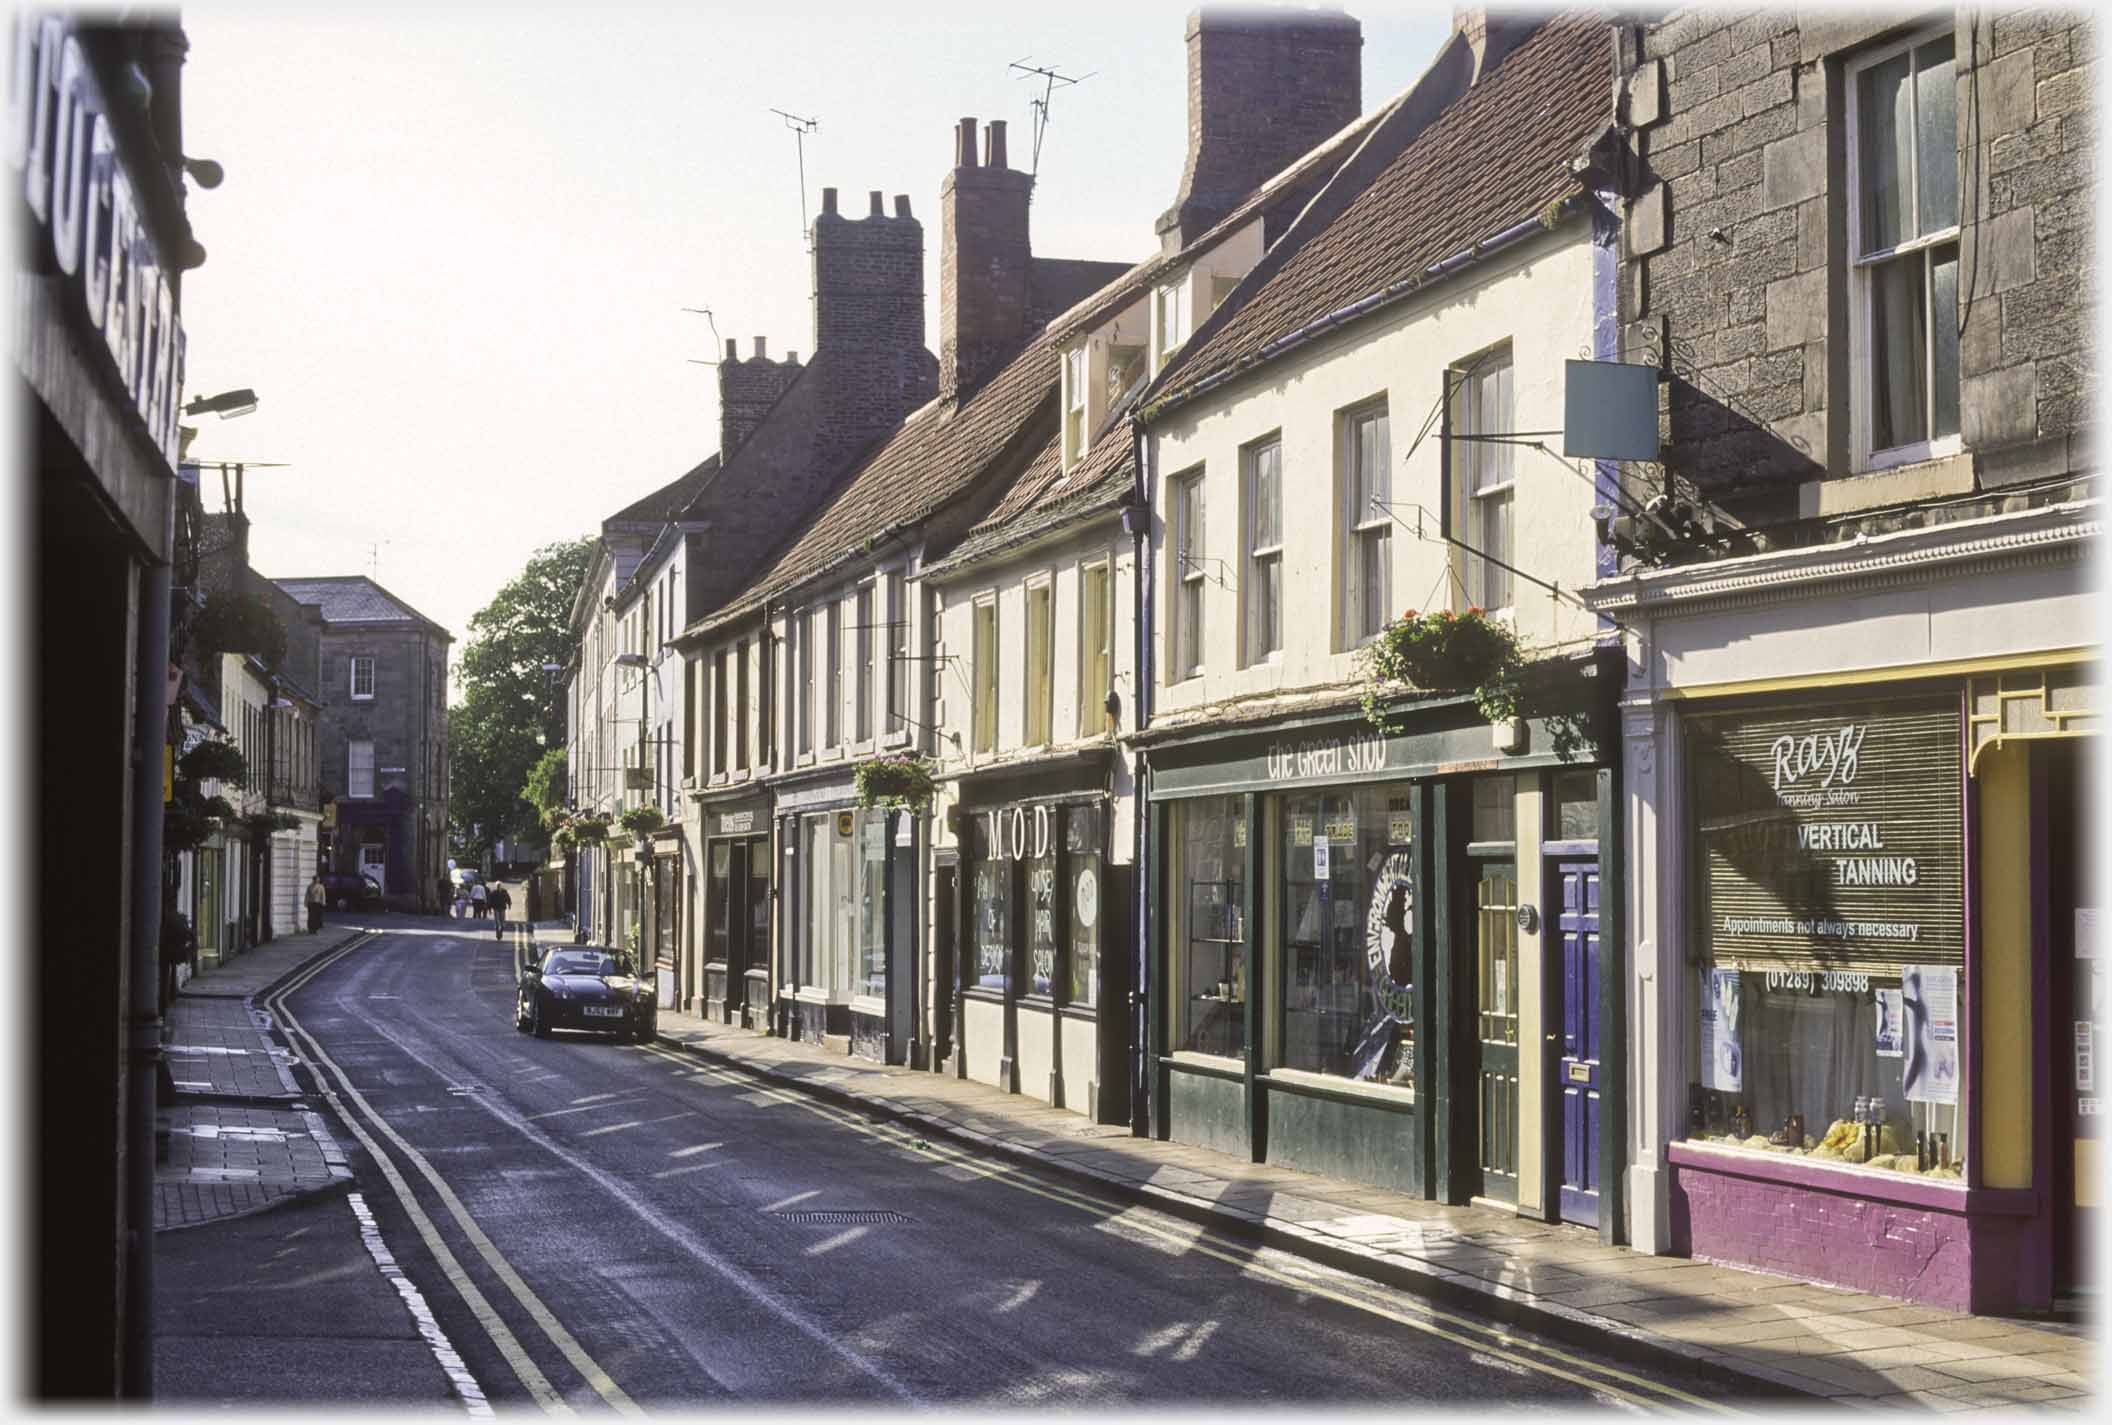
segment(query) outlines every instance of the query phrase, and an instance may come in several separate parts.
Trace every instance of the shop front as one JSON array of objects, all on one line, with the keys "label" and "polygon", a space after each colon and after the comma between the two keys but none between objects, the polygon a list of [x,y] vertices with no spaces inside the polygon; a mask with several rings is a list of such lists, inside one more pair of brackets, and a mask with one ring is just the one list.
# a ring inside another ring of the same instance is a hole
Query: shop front
[{"label": "shop front", "polygon": [[670,825],[637,840],[637,869],[642,899],[638,953],[641,969],[653,974],[659,1005],[676,1005],[682,927],[681,909],[684,890],[682,839],[679,825]]},{"label": "shop front", "polygon": [[955,901],[966,920],[947,938],[964,950],[951,958],[951,1020],[958,1037],[957,1074],[1082,1113],[1099,1123],[1127,1123],[1129,1066],[1127,914],[1131,902],[1131,866],[1118,863],[1113,846],[1113,805],[1106,789],[1112,752],[1103,746],[1088,752],[956,780],[957,841],[965,854],[958,881],[968,892]]},{"label": "shop front", "polygon": [[1160,1137],[1453,1202],[1481,1201],[1535,1217],[1612,1228],[1600,1200],[1617,1186],[1622,1050],[1599,884],[1618,873],[1600,857],[1616,783],[1596,757],[1591,714],[1565,719],[1563,756],[1547,720],[1494,729],[1465,698],[1418,703],[1385,735],[1351,712],[1159,736],[1149,743],[1152,864],[1150,1061],[1153,1127]]},{"label": "shop front", "polygon": [[772,899],[771,819],[768,798],[751,794],[737,801],[707,801],[703,807],[705,879],[703,993],[705,1019],[762,1031],[768,1028],[771,984],[769,954]]},{"label": "shop front", "polygon": [[857,807],[849,776],[833,768],[828,780],[778,790],[776,805],[785,914],[781,916],[775,1028],[777,1033],[820,1043],[880,1062],[905,1063],[914,1034],[914,898],[918,816],[907,811]]}]

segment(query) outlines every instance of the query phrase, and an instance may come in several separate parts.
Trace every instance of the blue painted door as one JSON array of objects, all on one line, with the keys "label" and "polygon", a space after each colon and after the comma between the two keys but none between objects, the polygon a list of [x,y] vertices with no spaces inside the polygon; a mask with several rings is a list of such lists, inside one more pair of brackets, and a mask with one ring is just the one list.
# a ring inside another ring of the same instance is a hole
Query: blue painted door
[{"label": "blue painted door", "polygon": [[1599,919],[1599,870],[1596,862],[1563,862],[1555,867],[1561,890],[1561,910],[1557,929],[1561,956],[1561,1051],[1555,1062],[1561,1148],[1560,1215],[1564,1221],[1596,1226],[1598,1221],[1598,1169],[1601,1082],[1598,1005],[1600,985]]}]

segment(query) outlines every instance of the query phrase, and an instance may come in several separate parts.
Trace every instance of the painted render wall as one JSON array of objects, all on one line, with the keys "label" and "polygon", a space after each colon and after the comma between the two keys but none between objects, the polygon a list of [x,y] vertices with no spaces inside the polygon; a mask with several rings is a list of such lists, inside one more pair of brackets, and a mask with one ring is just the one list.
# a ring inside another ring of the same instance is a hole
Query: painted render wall
[{"label": "painted render wall", "polygon": [[[1204,675],[1161,685],[1154,705],[1161,716],[1232,698],[1345,682],[1357,676],[1353,650],[1337,649],[1339,487],[1336,448],[1337,413],[1383,395],[1388,403],[1395,515],[1391,555],[1391,612],[1444,606],[1454,550],[1434,538],[1440,501],[1440,451],[1435,429],[1411,457],[1408,449],[1441,395],[1444,367],[1506,340],[1512,343],[1516,430],[1559,430],[1563,422],[1564,362],[1592,349],[1592,251],[1586,222],[1573,220],[1428,293],[1271,364],[1217,396],[1174,409],[1152,427],[1150,465],[1154,480],[1155,656],[1160,670],[1171,666],[1170,481],[1201,466],[1205,472],[1204,553],[1225,562],[1204,585]],[[1241,447],[1278,429],[1283,439],[1284,649],[1264,663],[1240,668]],[[1521,447],[1515,455],[1515,559],[1520,568],[1573,589],[1592,580],[1594,544],[1588,462],[1567,462]],[[1527,645],[1576,644],[1590,636],[1594,619],[1518,579],[1517,628]],[[1411,503],[1423,505],[1432,539],[1417,540]]]}]

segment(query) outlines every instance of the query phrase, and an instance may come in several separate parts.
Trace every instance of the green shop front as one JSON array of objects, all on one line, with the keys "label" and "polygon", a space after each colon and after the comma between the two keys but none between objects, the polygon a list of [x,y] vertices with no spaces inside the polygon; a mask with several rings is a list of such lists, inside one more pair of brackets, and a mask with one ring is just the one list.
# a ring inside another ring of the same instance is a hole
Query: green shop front
[{"label": "green shop front", "polygon": [[[1617,1223],[1622,1067],[1618,966],[1616,780],[1596,749],[1615,746],[1594,714],[1490,724],[1466,697],[1404,703],[1391,733],[1378,733],[1354,706],[1232,727],[1221,723],[1144,733],[1150,825],[1147,1083],[1153,1133],[1162,1138],[1449,1202],[1483,1201],[1541,1219],[1592,1225]],[[1575,664],[1580,705],[1603,709],[1599,663]]]}]

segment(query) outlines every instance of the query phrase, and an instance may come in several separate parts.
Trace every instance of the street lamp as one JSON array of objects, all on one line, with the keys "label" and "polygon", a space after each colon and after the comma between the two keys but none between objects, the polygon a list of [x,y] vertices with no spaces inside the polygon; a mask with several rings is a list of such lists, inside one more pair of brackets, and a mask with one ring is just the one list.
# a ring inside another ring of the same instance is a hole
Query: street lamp
[{"label": "street lamp", "polygon": [[195,398],[181,409],[185,416],[217,415],[224,419],[253,413],[260,403],[253,389],[239,388],[208,397]]}]

